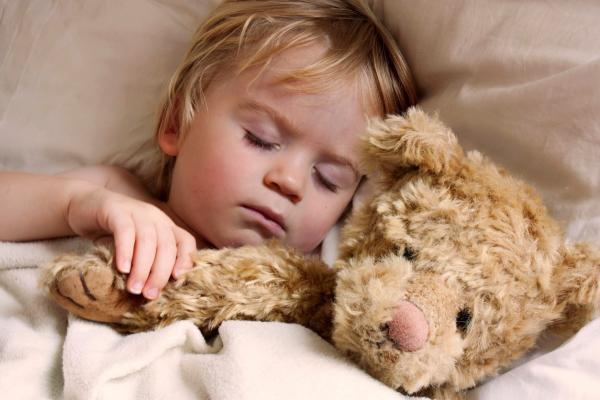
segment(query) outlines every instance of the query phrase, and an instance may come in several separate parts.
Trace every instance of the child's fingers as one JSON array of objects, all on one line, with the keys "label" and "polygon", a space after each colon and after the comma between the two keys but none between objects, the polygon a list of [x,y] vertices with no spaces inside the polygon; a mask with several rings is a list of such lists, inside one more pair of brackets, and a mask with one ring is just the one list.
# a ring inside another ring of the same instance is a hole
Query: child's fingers
[{"label": "child's fingers", "polygon": [[113,218],[109,223],[109,228],[113,234],[114,238],[116,265],[118,270],[123,273],[130,273],[135,241],[135,226],[132,219],[129,217],[121,217],[119,218]]},{"label": "child's fingers", "polygon": [[193,265],[191,257],[191,253],[197,250],[195,238],[188,232],[180,228],[176,228],[177,250],[177,258],[172,273],[173,278],[176,279],[183,273],[192,268]]},{"label": "child's fingers", "polygon": [[156,255],[157,243],[157,235],[155,226],[136,223],[136,234],[133,259],[131,272],[127,282],[128,289],[131,293],[140,294],[148,277]]},{"label": "child's fingers", "polygon": [[167,283],[169,279],[175,262],[177,251],[175,238],[172,230],[169,226],[162,229],[158,229],[156,255],[151,270],[150,274],[146,282],[143,292],[144,297],[151,299],[158,297],[159,292]]}]

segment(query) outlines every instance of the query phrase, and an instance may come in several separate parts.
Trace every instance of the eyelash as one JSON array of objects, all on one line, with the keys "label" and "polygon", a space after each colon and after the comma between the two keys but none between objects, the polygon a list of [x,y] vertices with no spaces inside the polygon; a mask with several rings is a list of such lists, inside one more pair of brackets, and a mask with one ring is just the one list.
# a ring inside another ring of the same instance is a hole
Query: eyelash
[{"label": "eyelash", "polygon": [[337,193],[338,189],[338,187],[323,177],[320,172],[316,169],[314,169],[315,172],[319,181],[325,188],[334,193]]},{"label": "eyelash", "polygon": [[268,142],[261,139],[249,131],[246,131],[244,137],[247,142],[255,147],[260,148],[258,149],[270,151],[271,150],[275,150],[279,148],[278,144]]},{"label": "eyelash", "polygon": [[[245,132],[244,139],[251,145],[261,150],[268,151],[277,150],[279,147],[279,145],[275,143],[271,143],[263,140],[258,137],[251,132],[246,130]],[[316,169],[314,169],[315,173],[320,184],[328,190],[334,193],[337,193],[338,187],[323,177],[321,173]]]}]

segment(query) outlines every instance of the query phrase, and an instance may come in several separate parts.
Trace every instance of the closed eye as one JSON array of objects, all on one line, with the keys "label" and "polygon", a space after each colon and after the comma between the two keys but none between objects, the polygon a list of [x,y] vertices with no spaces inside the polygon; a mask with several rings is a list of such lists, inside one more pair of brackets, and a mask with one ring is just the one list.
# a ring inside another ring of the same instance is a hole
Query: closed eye
[{"label": "closed eye", "polygon": [[338,186],[331,182],[321,174],[317,168],[314,168],[313,170],[319,183],[327,189],[332,192],[335,193],[339,190]]},{"label": "closed eye", "polygon": [[254,147],[267,151],[276,150],[280,148],[280,145],[276,143],[272,143],[264,140],[260,138],[251,132],[246,130],[244,137],[245,141]]}]

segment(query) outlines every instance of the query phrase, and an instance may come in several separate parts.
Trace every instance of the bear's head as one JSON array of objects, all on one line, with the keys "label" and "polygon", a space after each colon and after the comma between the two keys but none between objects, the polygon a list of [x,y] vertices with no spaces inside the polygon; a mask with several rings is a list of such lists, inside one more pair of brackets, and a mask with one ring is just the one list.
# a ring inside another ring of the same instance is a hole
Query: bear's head
[{"label": "bear's head", "polygon": [[599,307],[600,254],[589,245],[566,245],[560,230],[531,187],[516,179],[475,151],[466,153],[460,148],[453,133],[437,120],[416,109],[411,109],[402,117],[395,116],[373,123],[364,143],[364,165],[367,171],[377,171],[377,195],[353,213],[343,230],[339,258],[335,265],[338,275],[335,296],[335,315],[332,338],[335,345],[377,378],[404,392],[459,392],[494,374],[530,349],[545,329],[575,332]]}]

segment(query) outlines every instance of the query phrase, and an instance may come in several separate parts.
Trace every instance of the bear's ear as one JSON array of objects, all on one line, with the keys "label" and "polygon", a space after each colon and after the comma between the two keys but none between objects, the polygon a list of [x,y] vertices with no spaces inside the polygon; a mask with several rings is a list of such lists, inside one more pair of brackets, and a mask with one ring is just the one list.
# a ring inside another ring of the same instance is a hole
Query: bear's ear
[{"label": "bear's ear", "polygon": [[554,271],[553,278],[556,289],[557,305],[562,311],[561,319],[555,323],[554,330],[572,334],[600,312],[600,250],[588,244],[576,244],[575,246],[564,246],[561,262]]},{"label": "bear's ear", "polygon": [[434,174],[451,174],[458,170],[463,153],[457,142],[455,135],[435,117],[430,116],[418,108],[411,107],[403,116],[388,116],[385,120],[377,119],[370,121],[367,134],[364,138],[362,144],[363,155],[362,166],[367,174],[381,175],[386,180],[395,180],[407,171],[417,169],[422,172]]}]

